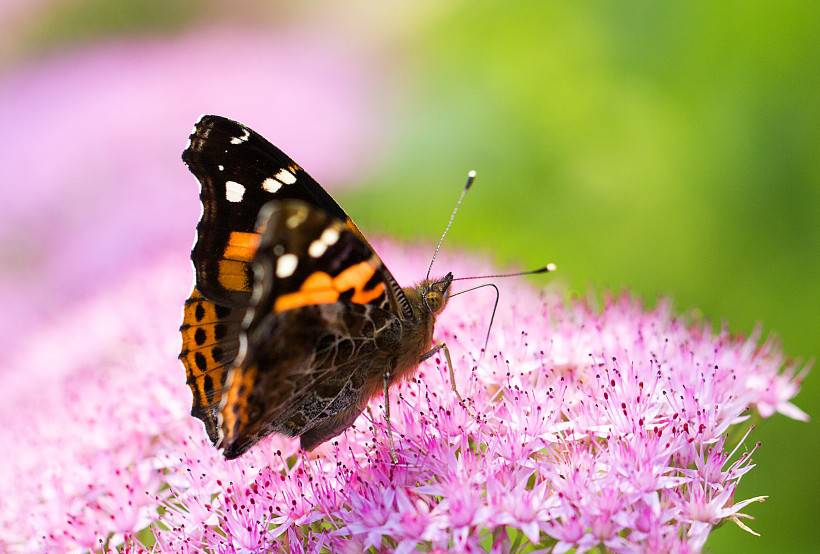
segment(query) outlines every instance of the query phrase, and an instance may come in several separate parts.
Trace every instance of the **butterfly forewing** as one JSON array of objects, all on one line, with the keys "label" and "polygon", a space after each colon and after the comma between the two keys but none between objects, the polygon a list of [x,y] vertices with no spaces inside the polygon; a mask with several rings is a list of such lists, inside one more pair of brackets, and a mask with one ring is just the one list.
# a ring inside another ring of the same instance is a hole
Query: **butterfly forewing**
[{"label": "butterfly forewing", "polygon": [[202,217],[197,227],[197,242],[191,255],[196,270],[197,286],[207,298],[229,305],[244,304],[250,291],[252,277],[248,265],[258,239],[253,233],[259,210],[267,201],[286,198],[299,199],[321,208],[339,219],[346,219],[346,214],[321,186],[286,155],[254,131],[234,121],[218,116],[203,116],[196,125],[190,139],[190,145],[183,153],[183,160],[201,183]]}]

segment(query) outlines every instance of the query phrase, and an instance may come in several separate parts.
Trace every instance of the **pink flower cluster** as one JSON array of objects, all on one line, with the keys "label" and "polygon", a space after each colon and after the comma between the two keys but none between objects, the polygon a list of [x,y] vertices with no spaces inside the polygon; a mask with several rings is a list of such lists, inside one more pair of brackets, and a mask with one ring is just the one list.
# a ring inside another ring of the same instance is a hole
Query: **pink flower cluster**
[{"label": "pink flower cluster", "polygon": [[[296,441],[279,437],[268,438],[237,461],[226,462],[208,442],[200,423],[188,415],[190,396],[177,356],[180,309],[191,282],[188,263],[175,258],[145,269],[126,284],[84,304],[38,334],[15,356],[5,375],[21,375],[0,408],[0,438],[7,449],[0,476],[0,550],[57,551],[76,549],[195,552],[411,552],[420,547],[441,552],[585,551],[595,547],[613,552],[698,552],[715,526],[730,520],[742,525],[748,505],[764,498],[736,499],[738,481],[752,468],[748,419],[780,413],[803,421],[807,416],[791,403],[804,370],[785,363],[777,347],[754,336],[743,340],[676,317],[666,303],[647,311],[632,297],[612,298],[597,309],[582,301],[563,302],[560,293],[508,282],[503,285],[500,307],[487,351],[481,351],[494,295],[478,292],[452,299],[436,330],[451,348],[463,404],[452,393],[442,359],[425,362],[414,379],[392,389],[391,413],[398,464],[391,463],[381,400],[375,400],[350,430],[308,455],[298,452]],[[428,253],[384,244],[380,249],[402,282],[424,267]],[[481,271],[469,258],[442,258],[439,267],[463,275]]]}]

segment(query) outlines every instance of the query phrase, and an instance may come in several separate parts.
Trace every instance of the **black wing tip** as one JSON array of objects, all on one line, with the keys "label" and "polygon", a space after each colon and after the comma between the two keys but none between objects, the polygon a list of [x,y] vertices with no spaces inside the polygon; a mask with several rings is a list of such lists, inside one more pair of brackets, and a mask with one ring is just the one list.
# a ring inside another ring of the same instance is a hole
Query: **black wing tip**
[{"label": "black wing tip", "polygon": [[210,127],[221,124],[242,125],[236,121],[226,117],[214,114],[201,114],[194,125],[194,129],[197,130],[201,128]]},{"label": "black wing tip", "polygon": [[223,116],[212,114],[203,114],[198,119],[194,125],[192,130],[188,137],[188,143],[182,154],[182,159],[185,164],[189,166],[197,161],[194,156],[205,148],[204,144],[210,134],[216,129],[224,129],[224,134],[230,134],[235,133],[238,129],[250,131],[246,126],[236,121]]},{"label": "black wing tip", "polygon": [[206,123],[210,121],[218,121],[225,122],[236,123],[236,121],[224,116],[219,115],[215,114],[202,114],[199,118],[197,125],[201,124]]},{"label": "black wing tip", "polygon": [[204,130],[211,130],[220,127],[230,128],[231,132],[236,129],[234,128],[247,129],[247,126],[235,120],[223,116],[212,114],[202,114],[195,124],[192,136],[196,134],[200,133]]}]

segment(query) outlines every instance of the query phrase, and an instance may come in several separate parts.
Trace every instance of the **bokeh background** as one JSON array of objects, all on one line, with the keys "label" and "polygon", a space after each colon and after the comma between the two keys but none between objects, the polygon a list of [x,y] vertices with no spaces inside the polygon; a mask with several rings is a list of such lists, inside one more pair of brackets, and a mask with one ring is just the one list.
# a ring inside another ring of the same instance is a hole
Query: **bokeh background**
[{"label": "bokeh background", "polygon": [[[8,353],[36,327],[156,257],[178,254],[185,265],[199,211],[196,184],[178,158],[191,127],[201,113],[217,113],[243,121],[282,147],[330,189],[366,232],[434,244],[469,168],[480,175],[448,239],[448,247],[484,253],[503,265],[527,267],[555,261],[567,290],[584,295],[629,289],[651,304],[660,296],[672,296],[678,309],[746,335],[757,326],[780,337],[787,355],[809,360],[820,351],[820,40],[820,6],[804,1],[661,4],[649,1],[576,3],[451,1],[326,3],[63,0],[1,0],[0,7],[0,179],[3,195],[0,223],[0,344]],[[820,436],[815,425],[775,417],[752,434],[763,443],[755,468],[740,487],[739,498],[770,494],[768,503],[750,508],[759,539],[730,525],[715,532],[706,547],[713,552],[813,551],[816,547],[816,522],[820,507]],[[810,374],[796,403],[815,418],[820,400],[819,380]]]}]

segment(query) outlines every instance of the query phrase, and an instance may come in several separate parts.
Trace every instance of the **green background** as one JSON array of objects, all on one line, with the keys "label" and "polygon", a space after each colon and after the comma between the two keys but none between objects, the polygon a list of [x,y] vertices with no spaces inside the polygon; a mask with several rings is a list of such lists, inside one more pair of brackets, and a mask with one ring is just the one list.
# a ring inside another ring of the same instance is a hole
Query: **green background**
[{"label": "green background", "polygon": [[[498,262],[527,267],[554,260],[560,267],[560,278],[575,292],[629,289],[650,303],[660,296],[671,296],[679,310],[697,309],[706,319],[746,335],[757,324],[780,338],[788,355],[804,359],[817,355],[820,306],[820,4],[809,2],[594,2],[588,3],[408,2],[380,7],[371,2],[303,4],[245,2],[231,12],[232,23],[301,28],[312,25],[356,42],[357,48],[378,61],[385,110],[383,134],[390,137],[367,170],[367,178],[339,198],[365,230],[433,242],[442,228],[468,168],[476,168],[480,176],[448,240],[449,246],[491,254]],[[751,438],[763,442],[755,457],[758,467],[742,482],[736,500],[766,493],[770,501],[746,509],[757,517],[750,525],[764,536],[758,539],[729,524],[713,534],[706,546],[712,552],[812,551],[820,504],[820,438],[815,423],[803,424],[778,416],[764,422]],[[76,1],[55,2],[29,20],[1,59],[5,65],[67,47],[124,35],[173,34],[225,17],[216,3]],[[796,403],[813,416],[820,400],[818,380],[810,374]]]}]

